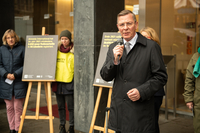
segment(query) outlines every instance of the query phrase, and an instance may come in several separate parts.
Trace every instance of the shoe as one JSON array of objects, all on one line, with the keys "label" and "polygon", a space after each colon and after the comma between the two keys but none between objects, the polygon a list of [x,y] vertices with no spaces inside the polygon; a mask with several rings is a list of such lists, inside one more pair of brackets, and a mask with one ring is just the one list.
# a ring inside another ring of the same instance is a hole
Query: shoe
[{"label": "shoe", "polygon": [[16,133],[15,130],[10,130],[10,133]]},{"label": "shoe", "polygon": [[74,128],[74,126],[70,126],[67,133],[75,133]]},{"label": "shoe", "polygon": [[60,132],[58,133],[66,133],[65,125],[60,125],[59,130],[60,128]]}]

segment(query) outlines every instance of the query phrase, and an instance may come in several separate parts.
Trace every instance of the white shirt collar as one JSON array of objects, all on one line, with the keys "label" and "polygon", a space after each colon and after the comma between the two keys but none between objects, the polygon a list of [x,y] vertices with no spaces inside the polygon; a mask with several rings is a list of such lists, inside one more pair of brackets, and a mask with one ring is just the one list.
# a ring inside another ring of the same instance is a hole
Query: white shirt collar
[{"label": "white shirt collar", "polygon": [[[134,37],[129,41],[130,45],[131,50],[132,49],[136,43],[136,41],[138,37],[137,32]],[[124,45],[127,41],[124,39],[123,38],[124,43]]]}]

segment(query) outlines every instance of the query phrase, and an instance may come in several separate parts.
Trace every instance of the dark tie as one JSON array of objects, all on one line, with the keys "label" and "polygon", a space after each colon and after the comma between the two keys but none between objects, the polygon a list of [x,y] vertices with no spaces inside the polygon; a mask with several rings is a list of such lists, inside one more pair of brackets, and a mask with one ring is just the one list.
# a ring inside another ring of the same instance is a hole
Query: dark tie
[{"label": "dark tie", "polygon": [[127,55],[131,49],[130,48],[130,43],[128,42],[125,43],[126,47],[126,49]]}]

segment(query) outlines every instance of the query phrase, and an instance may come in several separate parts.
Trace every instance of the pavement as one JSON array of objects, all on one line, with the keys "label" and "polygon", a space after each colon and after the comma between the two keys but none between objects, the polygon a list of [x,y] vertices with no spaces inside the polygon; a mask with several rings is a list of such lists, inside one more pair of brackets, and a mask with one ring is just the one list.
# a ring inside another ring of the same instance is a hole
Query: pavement
[{"label": "pavement", "polygon": [[[168,119],[169,120],[165,119],[165,115],[164,111],[160,111],[159,123],[160,127],[160,133],[194,133],[193,124],[193,120],[192,116],[186,115],[177,114],[175,118],[172,113],[169,112],[168,115]],[[49,121],[47,120],[41,120],[25,119],[22,130],[22,133],[49,133]],[[5,103],[4,102],[0,102],[0,133],[9,133],[9,127],[7,119]],[[32,88],[31,94],[29,100],[28,106],[27,108],[26,115],[35,115],[35,112],[28,110],[28,109],[35,108],[36,106],[36,98],[37,94],[35,89],[35,92]],[[57,118],[55,117],[53,121],[54,131],[54,133],[59,133],[59,118]],[[45,96],[44,93],[41,93],[41,99],[40,106],[46,106]],[[56,104],[56,99],[54,95],[52,95],[52,105],[55,104]],[[66,123],[66,130],[67,130],[69,125],[68,120]],[[77,130],[75,130],[75,133],[84,133]],[[41,116],[44,114],[40,114]]]},{"label": "pavement", "polygon": [[[48,133],[50,132],[49,127],[49,120],[43,120],[25,119],[24,122],[22,130],[22,133]],[[0,133],[10,133],[10,131],[7,119],[6,109],[6,105],[4,102],[0,102]],[[26,114],[26,116],[35,116],[35,112],[29,110],[29,109],[36,108],[36,100],[37,94],[36,90],[32,89],[31,91],[31,95],[30,95],[28,104]],[[59,127],[60,123],[59,118],[54,117],[53,121],[54,133],[59,133]],[[42,90],[40,98],[40,106],[47,106],[45,95],[43,90]],[[56,99],[52,92],[52,105],[55,104],[57,104]],[[68,130],[69,124],[68,120],[67,122],[66,120],[66,126],[65,124],[66,130]],[[82,132],[75,130],[75,133],[84,133]],[[46,115],[40,114],[38,115],[43,116],[45,116]]]}]

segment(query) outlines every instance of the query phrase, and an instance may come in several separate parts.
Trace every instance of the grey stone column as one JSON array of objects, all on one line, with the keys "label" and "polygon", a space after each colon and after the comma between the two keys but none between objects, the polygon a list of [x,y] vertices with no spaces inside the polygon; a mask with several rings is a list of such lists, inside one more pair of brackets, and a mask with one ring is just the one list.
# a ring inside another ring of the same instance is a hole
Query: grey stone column
[{"label": "grey stone column", "polygon": [[89,131],[90,122],[92,117],[94,104],[94,88],[92,84],[93,84],[94,71],[94,1],[92,0],[74,0],[74,54],[75,58],[74,63],[75,63],[74,68],[75,71],[74,76],[75,86],[74,92],[75,106],[75,128],[80,131],[87,132]]},{"label": "grey stone column", "polygon": [[[74,0],[74,41],[75,71],[74,75],[75,87],[74,93],[75,105],[75,129],[88,133],[89,131],[96,99],[96,95],[99,87],[93,87],[93,82],[97,65],[100,48],[102,36],[103,32],[118,32],[116,25],[117,21],[117,15],[120,11],[124,9],[124,0],[108,0],[110,1],[104,0]],[[95,124],[99,124],[104,122],[105,106],[106,106],[108,89],[105,89],[102,94],[100,106],[98,111],[98,115]]]}]

